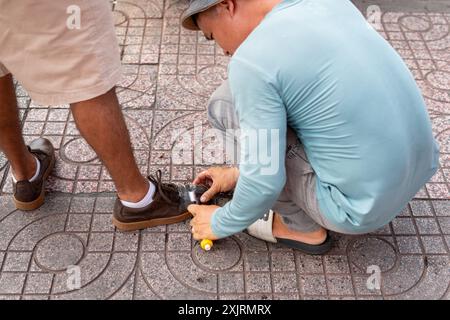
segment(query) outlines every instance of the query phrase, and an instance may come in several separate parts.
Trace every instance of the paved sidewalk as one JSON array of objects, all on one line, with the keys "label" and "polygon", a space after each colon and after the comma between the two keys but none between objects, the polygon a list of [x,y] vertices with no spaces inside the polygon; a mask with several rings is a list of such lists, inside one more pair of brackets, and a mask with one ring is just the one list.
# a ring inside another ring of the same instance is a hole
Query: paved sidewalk
[{"label": "paved sidewalk", "polygon": [[[392,223],[373,234],[355,237],[333,235],[336,247],[324,257],[314,257],[257,240],[242,234],[217,242],[213,251],[204,254],[192,240],[187,223],[132,233],[115,232],[111,224],[111,212],[114,199],[114,187],[110,177],[93,152],[79,135],[67,106],[42,107],[34,104],[21,87],[17,85],[24,134],[28,142],[42,135],[50,138],[56,147],[58,160],[48,188],[50,192],[46,205],[33,213],[15,211],[10,197],[11,187],[9,166],[0,152],[0,299],[170,299],[177,298],[212,299],[450,299],[450,10],[447,1],[410,1],[407,6],[401,1],[363,1],[356,2],[364,12],[368,4],[380,4],[382,15],[377,29],[402,55],[423,91],[432,120],[434,133],[441,146],[441,167],[437,174]],[[207,128],[205,107],[208,97],[226,77],[227,58],[223,56],[221,50],[198,34],[179,29],[179,17],[186,4],[185,0],[120,0],[113,6],[117,33],[121,45],[124,76],[117,91],[130,131],[135,154],[144,175],[161,168],[165,179],[181,183],[192,180],[196,173],[214,163],[221,163],[221,153],[211,152],[214,142],[210,139],[198,140],[201,133],[193,129],[195,123]],[[81,290],[69,290],[67,266],[79,265],[81,273]],[[367,286],[368,266],[378,266],[381,271],[381,289],[370,290]],[[205,151],[202,158],[192,152],[179,154],[180,146],[192,146],[192,140],[196,146],[201,142]],[[173,152],[183,161],[174,163]]]}]

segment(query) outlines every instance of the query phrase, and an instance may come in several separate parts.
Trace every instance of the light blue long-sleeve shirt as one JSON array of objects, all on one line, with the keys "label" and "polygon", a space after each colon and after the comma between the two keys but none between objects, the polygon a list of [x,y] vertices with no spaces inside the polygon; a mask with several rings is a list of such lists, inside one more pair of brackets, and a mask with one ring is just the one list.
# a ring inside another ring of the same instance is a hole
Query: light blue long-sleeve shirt
[{"label": "light blue long-sleeve shirt", "polygon": [[[274,8],[238,49],[229,64],[229,79],[234,102],[243,134],[240,173],[233,200],[215,212],[212,219],[212,230],[218,237],[225,237],[243,230],[267,212],[279,196],[286,182],[285,161],[287,124],[293,129],[302,142],[309,160],[317,176],[316,191],[320,210],[329,223],[343,232],[354,233],[370,232],[386,224],[394,218],[437,170],[439,151],[432,133],[430,121],[423,99],[413,77],[398,54],[366,21],[349,0],[285,0]],[[245,139],[254,132],[262,133],[256,149],[245,143]],[[269,162],[260,160],[267,160],[264,154],[271,154]]]}]

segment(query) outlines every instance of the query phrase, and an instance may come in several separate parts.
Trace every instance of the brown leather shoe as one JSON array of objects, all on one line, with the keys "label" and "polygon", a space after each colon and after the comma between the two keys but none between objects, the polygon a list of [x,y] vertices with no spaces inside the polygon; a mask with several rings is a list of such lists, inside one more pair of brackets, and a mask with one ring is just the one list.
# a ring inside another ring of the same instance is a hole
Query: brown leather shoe
[{"label": "brown leather shoe", "polygon": [[125,207],[118,198],[115,204],[113,215],[113,225],[117,227],[120,231],[133,231],[163,225],[178,223],[190,218],[191,214],[187,211],[187,207],[190,203],[186,201],[186,197],[182,196],[185,190],[182,186],[178,186],[174,184],[161,182],[161,172],[159,169],[155,176],[148,176],[149,180],[155,185],[156,189],[152,203],[148,206],[144,208],[136,209]]},{"label": "brown leather shoe", "polygon": [[[200,204],[199,200],[201,196],[209,187],[204,185],[195,186],[191,185],[177,185],[169,183],[161,183],[161,172],[159,169],[154,176],[148,176],[149,180],[155,185],[156,189],[152,203],[147,207],[140,209],[134,209],[125,207],[118,198],[116,201],[113,216],[113,223],[120,231],[133,231],[161,225],[172,224],[181,222],[192,217],[186,208],[191,204],[195,203]],[[228,192],[224,193],[219,193],[212,198],[209,202],[203,204],[222,206],[233,198],[233,192]]]},{"label": "brown leather shoe", "polygon": [[40,171],[37,179],[30,183],[28,180],[13,182],[13,198],[17,209],[25,211],[29,211],[37,209],[44,203],[45,197],[45,181],[50,174],[54,166],[55,162],[54,148],[50,141],[41,137],[39,139],[32,141],[28,147],[29,151],[40,161]]}]

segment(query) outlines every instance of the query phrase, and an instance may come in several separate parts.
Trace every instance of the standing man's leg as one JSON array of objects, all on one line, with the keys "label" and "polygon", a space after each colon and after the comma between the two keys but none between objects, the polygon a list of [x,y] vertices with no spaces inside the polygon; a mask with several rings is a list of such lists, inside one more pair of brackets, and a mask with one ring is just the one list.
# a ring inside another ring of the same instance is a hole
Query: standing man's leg
[{"label": "standing man's leg", "polygon": [[[78,127],[82,135],[93,148],[108,169],[115,183],[120,199],[129,202],[137,202],[144,198],[149,188],[149,183],[140,173],[132,152],[129,134],[114,89],[101,96],[87,101],[72,104],[71,108]],[[37,167],[35,158],[29,151],[23,139],[21,129],[16,98],[11,73],[0,78],[0,148],[10,163],[13,176],[17,181],[28,180],[35,175]]]},{"label": "standing man's leg", "polygon": [[[314,214],[314,219],[310,216],[309,212],[305,210],[311,204],[311,210],[315,209],[313,201],[317,200],[312,196],[314,192],[306,192],[315,187],[315,181],[314,172],[306,159],[299,158],[298,140],[292,130],[288,128],[288,154],[286,158],[287,181],[286,186],[283,191],[273,209],[275,212],[273,223],[273,233],[274,237],[288,239],[302,242],[310,244],[320,244],[324,242],[327,236],[327,232],[318,222]],[[228,145],[232,140],[237,141],[231,134],[230,128],[235,130],[239,128],[238,118],[235,111],[228,82],[226,80],[215,92],[212,96],[208,104],[208,118],[211,125],[221,132]],[[297,157],[294,156],[293,151],[296,152]],[[304,158],[306,156],[302,148]],[[299,195],[295,194],[301,191]]]},{"label": "standing man's leg", "polygon": [[[82,135],[93,148],[108,169],[115,183],[120,199],[134,208],[148,206],[152,199],[155,187],[141,175],[133,155],[128,131],[114,89],[115,84],[120,80],[121,70],[120,52],[115,33],[113,18],[109,2],[101,1],[62,0],[55,2],[43,2],[38,6],[33,6],[33,0],[26,0],[23,6],[19,8],[10,2],[0,0],[0,78],[0,148],[5,154],[11,165],[14,176],[22,193],[38,195],[44,183],[30,186],[28,181],[36,170],[37,163],[35,159],[47,155],[51,161],[44,161],[44,167],[54,161],[53,148],[48,140],[40,139],[39,143],[32,142],[28,147],[24,144],[19,123],[17,105],[10,73],[19,81],[36,103],[44,105],[70,104],[77,125]],[[70,26],[71,17],[66,11],[72,6],[79,6],[79,26]],[[32,210],[41,202],[27,205],[25,210]],[[44,181],[48,174],[46,167],[40,179]],[[24,52],[19,49],[26,43],[30,50]],[[43,17],[48,22],[43,25],[38,17]],[[40,151],[37,157],[35,150],[29,151],[30,147]]]},{"label": "standing man's leg", "polygon": [[[49,141],[41,138],[35,140],[26,147],[22,136],[16,98],[11,74],[8,73],[4,76],[0,76],[0,148],[5,154],[11,165],[13,180],[13,197],[16,207],[22,210],[33,210],[38,208],[44,203],[45,197],[45,181],[53,168],[55,160],[54,151],[53,147]],[[0,72],[5,73],[5,69],[0,63]]]},{"label": "standing man's leg", "polygon": [[93,99],[81,102],[71,104],[71,108],[75,121],[80,132],[83,137],[95,151],[108,170],[115,184],[120,199],[129,202],[139,202],[146,195],[149,188],[149,182],[141,174],[135,160],[132,150],[129,134],[115,92],[114,88],[105,94]]},{"label": "standing man's leg", "polygon": [[21,129],[16,97],[12,78],[11,74],[8,74],[0,78],[0,150],[3,151],[11,166],[13,176],[19,181],[31,179],[36,171],[36,162],[33,156],[29,151],[23,139]]},{"label": "standing man's leg", "polygon": [[[119,195],[113,210],[113,224],[121,230],[131,231],[159,225],[175,223],[188,219],[191,215],[181,204],[180,191],[176,186],[162,183],[160,170],[148,180],[141,175],[133,155],[129,134],[113,87],[120,81],[121,72],[120,49],[116,37],[111,6],[108,1],[63,0],[55,1],[41,1],[39,6],[34,5],[35,0],[23,0],[23,6],[18,6],[10,1],[0,0],[0,75],[11,72],[27,91],[35,102],[42,105],[55,105],[70,104],[77,125],[82,135],[92,147],[109,171],[114,181]],[[26,148],[21,137],[17,117],[17,111],[10,79],[6,79],[3,85],[8,93],[4,98],[4,128],[0,127],[3,143],[0,147],[5,150],[12,166],[25,180],[14,182],[16,206],[24,210],[34,210],[43,203],[45,180],[49,175],[55,159],[53,145],[46,139],[35,140],[27,148],[37,160],[36,164],[39,168],[37,177],[28,178],[32,170]],[[29,51],[21,50],[25,42]]]}]

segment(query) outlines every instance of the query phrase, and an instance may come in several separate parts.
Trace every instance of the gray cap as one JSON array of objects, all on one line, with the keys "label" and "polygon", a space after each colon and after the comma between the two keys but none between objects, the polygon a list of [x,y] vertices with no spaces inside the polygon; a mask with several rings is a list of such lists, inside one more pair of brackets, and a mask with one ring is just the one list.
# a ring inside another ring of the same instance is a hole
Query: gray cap
[{"label": "gray cap", "polygon": [[192,16],[201,12],[203,12],[214,6],[219,3],[223,1],[221,0],[190,0],[189,6],[183,13],[181,17],[181,22],[183,27],[190,30],[199,30],[198,26],[197,25],[192,18]]}]

